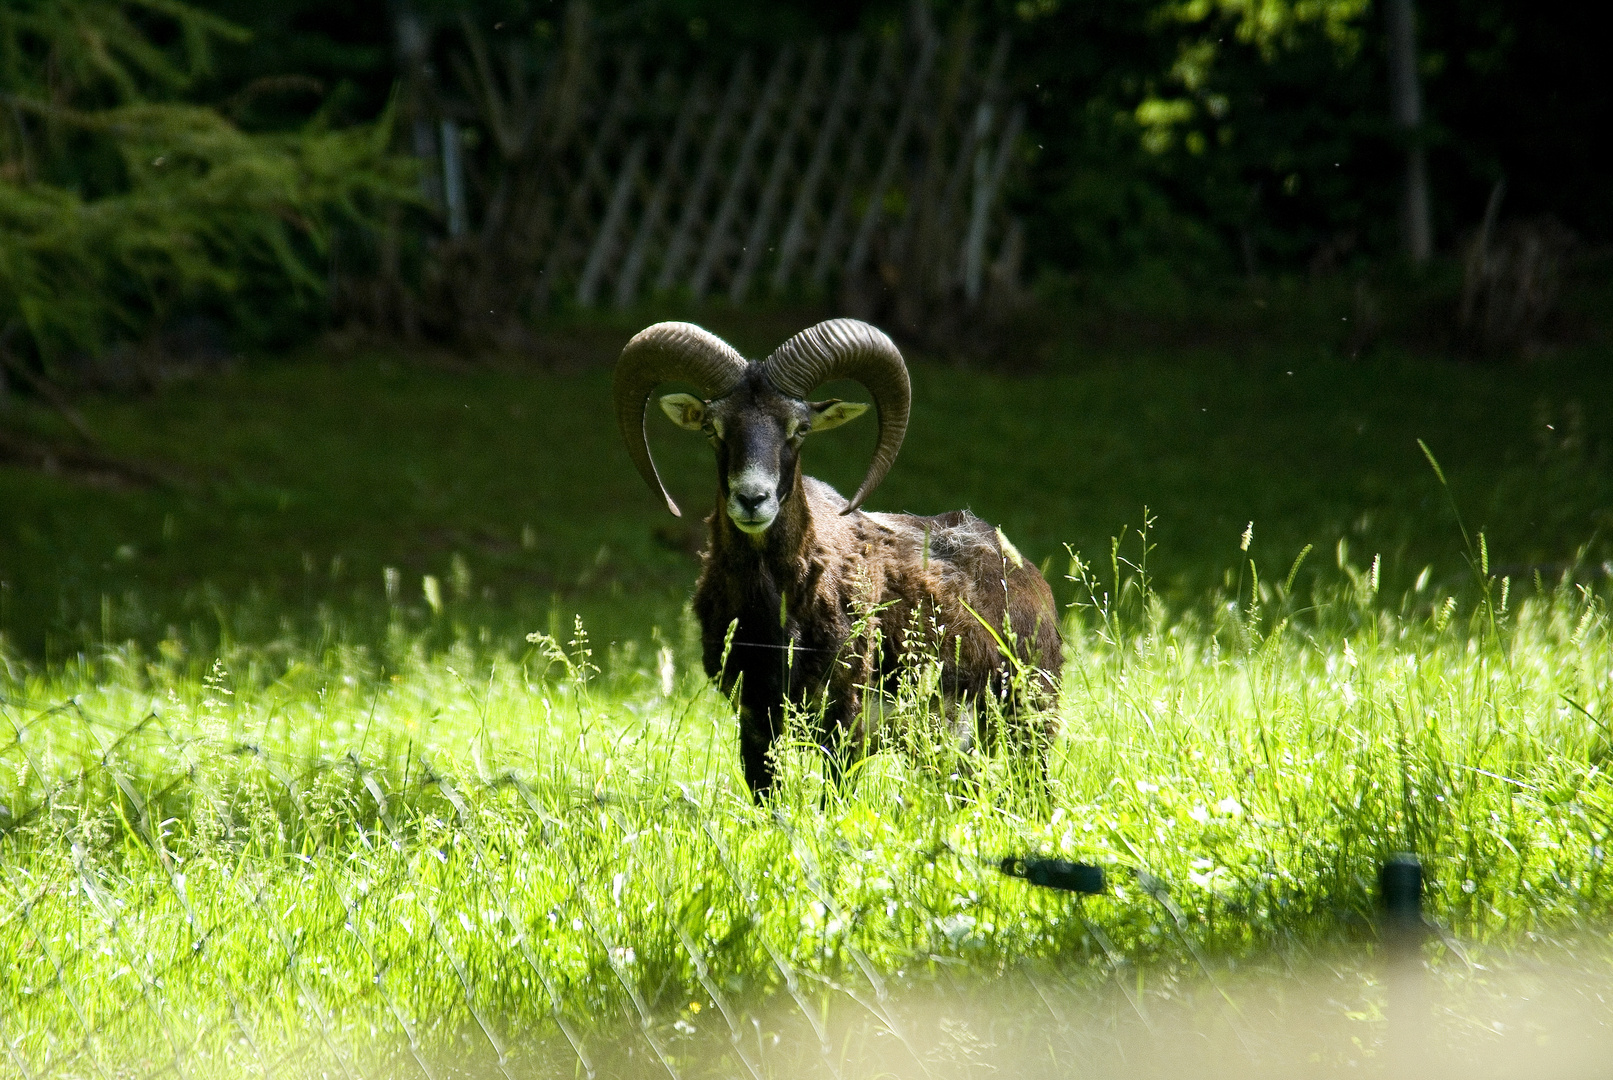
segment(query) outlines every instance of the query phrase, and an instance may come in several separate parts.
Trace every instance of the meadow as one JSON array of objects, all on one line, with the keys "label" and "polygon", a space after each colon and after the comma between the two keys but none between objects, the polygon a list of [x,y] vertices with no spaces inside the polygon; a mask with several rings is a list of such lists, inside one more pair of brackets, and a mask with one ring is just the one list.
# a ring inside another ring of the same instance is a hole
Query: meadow
[{"label": "meadow", "polygon": [[[658,519],[608,425],[608,374],[585,362],[557,372],[377,354],[252,366],[145,399],[86,402],[84,414],[112,447],[169,466],[176,481],[149,490],[4,469],[0,714],[0,1069],[18,1076],[283,1075],[855,1075],[863,1041],[897,1046],[898,1073],[983,1074],[982,1046],[1054,1063],[1075,1050],[1058,1014],[1089,990],[1145,1023],[1187,1000],[1239,1031],[1240,1054],[1258,1056],[1256,1011],[1236,971],[1330,964],[1329,1037],[1305,1048],[1307,1068],[1383,1067],[1386,993],[1376,954],[1376,866],[1393,851],[1416,851],[1428,869],[1429,963],[1454,985],[1484,966],[1485,950],[1565,949],[1583,979],[1606,981],[1613,643],[1606,569],[1608,388],[1594,354],[1516,368],[1460,368],[1398,356],[1362,364],[1280,352],[1070,360],[1015,379],[916,362],[913,432],[875,507],[929,512],[966,504],[1002,526],[1059,587],[1068,644],[1049,791],[997,759],[963,785],[955,749],[926,737],[866,762],[847,791],[825,790],[811,749],[792,745],[779,798],[756,808],[738,776],[734,708],[705,682],[683,603],[695,571],[684,526]],[[1036,852],[1103,865],[1110,887],[1099,897],[1047,892],[1000,873],[999,860]],[[1498,1035],[1444,998],[1426,1016],[1436,1044],[1481,1061]],[[658,436],[657,453],[681,503],[698,507],[710,480],[705,448]],[[851,434],[807,451],[809,468],[843,486],[859,475],[866,447]]]}]

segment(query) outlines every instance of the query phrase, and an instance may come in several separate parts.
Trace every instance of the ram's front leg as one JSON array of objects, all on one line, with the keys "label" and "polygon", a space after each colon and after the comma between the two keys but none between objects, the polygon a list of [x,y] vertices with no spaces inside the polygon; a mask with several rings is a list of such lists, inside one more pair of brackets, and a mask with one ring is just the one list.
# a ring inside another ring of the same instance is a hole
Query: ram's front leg
[{"label": "ram's front leg", "polygon": [[771,704],[760,702],[742,706],[740,721],[740,747],[745,779],[755,801],[761,806],[770,795],[775,782],[777,765],[774,749],[782,730],[783,706],[779,701]]},{"label": "ram's front leg", "polygon": [[782,729],[782,685],[776,677],[770,677],[771,668],[762,652],[734,642],[739,630],[736,620],[724,621],[717,612],[705,610],[698,594],[695,605],[703,624],[703,664],[707,675],[715,681],[723,695],[733,701],[737,690],[739,713],[739,737],[741,758],[746,783],[758,805],[762,803],[773,789],[776,771],[772,748]]},{"label": "ram's front leg", "polygon": [[759,649],[746,649],[739,686],[741,756],[746,781],[757,803],[762,804],[773,789],[777,770],[776,747],[785,727],[785,682],[774,658]]}]

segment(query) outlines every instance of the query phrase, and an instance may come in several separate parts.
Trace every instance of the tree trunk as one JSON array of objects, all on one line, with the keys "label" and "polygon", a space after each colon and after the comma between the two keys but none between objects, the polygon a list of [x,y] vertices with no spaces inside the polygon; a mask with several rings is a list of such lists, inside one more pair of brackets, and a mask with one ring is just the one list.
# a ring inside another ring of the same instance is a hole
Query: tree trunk
[{"label": "tree trunk", "polygon": [[1416,18],[1413,0],[1388,0],[1386,7],[1391,114],[1395,125],[1403,134],[1407,144],[1404,183],[1401,202],[1401,223],[1404,250],[1414,265],[1422,265],[1431,255],[1432,243],[1425,155],[1420,140],[1422,108],[1416,53]]}]

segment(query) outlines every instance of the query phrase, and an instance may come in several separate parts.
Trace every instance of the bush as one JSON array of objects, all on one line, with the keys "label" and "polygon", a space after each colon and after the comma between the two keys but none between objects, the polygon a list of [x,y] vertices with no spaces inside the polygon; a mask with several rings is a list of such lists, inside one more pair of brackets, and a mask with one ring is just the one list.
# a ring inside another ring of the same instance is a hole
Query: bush
[{"label": "bush", "polygon": [[186,88],[207,69],[209,40],[241,36],[232,25],[170,0],[70,0],[27,4],[0,12],[0,87],[14,122],[0,141],[0,364],[55,375],[123,340],[144,341],[185,314],[220,314],[249,339],[265,337],[290,315],[303,324],[326,291],[322,264],[333,229],[344,224],[372,230],[393,206],[412,198],[410,163],[389,153],[390,125],[386,114],[376,124],[334,130],[316,119],[297,132],[266,134],[244,132],[213,107],[180,99]]}]

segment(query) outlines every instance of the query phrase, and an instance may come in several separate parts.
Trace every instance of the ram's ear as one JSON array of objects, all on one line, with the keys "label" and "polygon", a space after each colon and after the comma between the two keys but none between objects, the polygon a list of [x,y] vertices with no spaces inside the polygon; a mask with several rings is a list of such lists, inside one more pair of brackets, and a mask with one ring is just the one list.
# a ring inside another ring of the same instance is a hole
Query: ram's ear
[{"label": "ram's ear", "polygon": [[661,408],[676,425],[687,430],[701,431],[706,421],[707,409],[706,403],[693,395],[682,393],[673,393],[662,396],[659,400]]},{"label": "ram's ear", "polygon": [[838,399],[828,400],[808,403],[813,415],[810,426],[810,432],[820,432],[837,427],[861,415],[871,407],[867,403],[842,401]]}]

